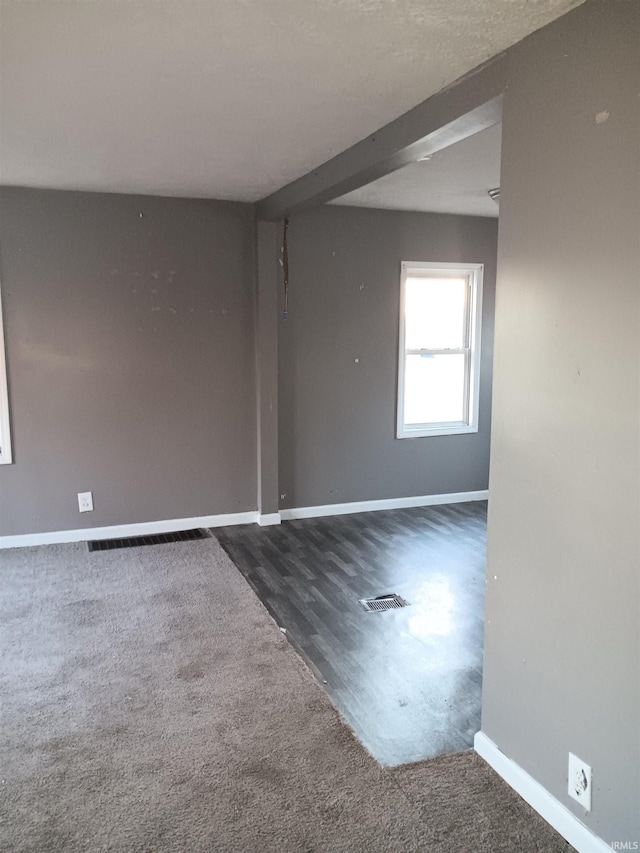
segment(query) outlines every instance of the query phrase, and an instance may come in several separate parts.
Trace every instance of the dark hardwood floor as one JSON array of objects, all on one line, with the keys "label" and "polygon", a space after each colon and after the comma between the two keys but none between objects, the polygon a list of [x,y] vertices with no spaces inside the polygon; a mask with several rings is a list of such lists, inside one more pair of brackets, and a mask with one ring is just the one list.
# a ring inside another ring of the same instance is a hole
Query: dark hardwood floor
[{"label": "dark hardwood floor", "polygon": [[[248,525],[213,530],[214,534],[328,692],[334,704],[372,755],[383,765],[397,765],[469,748],[480,726],[486,534],[486,501],[433,507],[385,511],[293,521],[266,528]],[[410,602],[408,607],[377,613],[366,613],[357,600],[395,592]]]}]

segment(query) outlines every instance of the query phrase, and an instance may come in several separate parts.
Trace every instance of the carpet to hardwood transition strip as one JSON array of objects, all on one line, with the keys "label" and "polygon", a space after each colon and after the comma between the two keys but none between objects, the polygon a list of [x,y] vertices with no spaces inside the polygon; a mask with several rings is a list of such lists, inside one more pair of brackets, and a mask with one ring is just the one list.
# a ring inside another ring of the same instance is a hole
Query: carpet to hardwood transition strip
[{"label": "carpet to hardwood transition strip", "polygon": [[557,853],[571,849],[476,754],[468,752],[389,770],[382,769],[356,741],[309,672],[214,538],[196,542],[90,554],[83,543],[1,551],[2,713],[0,848],[4,853],[118,851],[122,853],[245,853],[396,852]]}]

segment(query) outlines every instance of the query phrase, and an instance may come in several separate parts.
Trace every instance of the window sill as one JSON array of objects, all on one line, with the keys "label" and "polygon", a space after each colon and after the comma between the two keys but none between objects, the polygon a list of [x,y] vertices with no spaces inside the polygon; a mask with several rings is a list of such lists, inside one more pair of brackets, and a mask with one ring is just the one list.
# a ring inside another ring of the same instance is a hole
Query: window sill
[{"label": "window sill", "polygon": [[454,435],[474,433],[478,432],[478,425],[457,425],[455,426],[435,426],[432,428],[415,428],[417,429],[405,428],[398,431],[396,435],[396,439],[417,438],[432,436]]}]

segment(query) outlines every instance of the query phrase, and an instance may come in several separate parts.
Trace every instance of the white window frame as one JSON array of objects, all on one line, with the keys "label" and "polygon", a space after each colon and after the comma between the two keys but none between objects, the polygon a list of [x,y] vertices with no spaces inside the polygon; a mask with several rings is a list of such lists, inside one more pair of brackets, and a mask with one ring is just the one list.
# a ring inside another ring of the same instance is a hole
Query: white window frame
[{"label": "white window frame", "polygon": [[[406,438],[473,433],[478,431],[482,305],[484,264],[419,262],[402,261],[401,266],[397,412],[397,438]],[[458,349],[432,350],[407,350],[405,343],[405,309],[406,279],[422,276],[426,278],[437,277],[466,277],[469,284],[467,307],[467,338],[465,347]],[[465,415],[463,421],[417,424],[404,424],[405,371],[406,356],[410,354],[449,354],[464,353],[466,362],[465,379]]]},{"label": "white window frame", "polygon": [[1,286],[0,288],[0,464],[10,464],[12,461],[8,391],[3,325],[2,302]]}]

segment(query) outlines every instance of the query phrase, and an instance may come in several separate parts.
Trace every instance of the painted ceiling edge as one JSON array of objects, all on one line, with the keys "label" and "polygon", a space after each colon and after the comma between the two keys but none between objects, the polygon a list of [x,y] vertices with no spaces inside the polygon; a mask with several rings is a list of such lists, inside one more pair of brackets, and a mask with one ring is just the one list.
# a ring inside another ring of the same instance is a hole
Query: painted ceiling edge
[{"label": "painted ceiling edge", "polygon": [[257,218],[264,221],[278,221],[333,200],[416,161],[421,157],[433,154],[500,122],[502,118],[502,101],[507,78],[507,50],[467,74],[372,134],[311,171],[256,203]]}]

